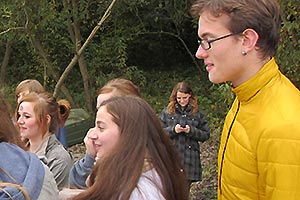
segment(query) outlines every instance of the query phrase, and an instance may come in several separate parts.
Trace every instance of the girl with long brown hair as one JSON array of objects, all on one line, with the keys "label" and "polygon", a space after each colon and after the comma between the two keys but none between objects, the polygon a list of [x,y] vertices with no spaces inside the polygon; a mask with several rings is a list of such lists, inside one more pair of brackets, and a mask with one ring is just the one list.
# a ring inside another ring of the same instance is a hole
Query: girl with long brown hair
[{"label": "girl with long brown hair", "polygon": [[[84,157],[76,162],[71,169],[69,176],[69,186],[73,188],[86,188],[86,180],[92,169],[94,165],[96,156],[96,152],[92,134],[95,128],[91,128],[87,133],[84,141],[86,149],[86,153]],[[109,81],[102,87],[98,90],[97,95],[97,109],[99,108],[101,103],[106,100],[110,98],[115,96],[132,95],[140,97],[141,96],[139,88],[131,81],[127,79],[121,78],[116,78]]]},{"label": "girl with long brown hair", "polygon": [[95,123],[97,129],[93,132],[97,151],[97,161],[88,181],[90,187],[85,191],[76,196],[73,200],[108,200],[149,200],[147,199],[156,200],[188,200],[188,191],[186,185],[185,173],[183,172],[178,155],[171,141],[165,133],[158,118],[152,108],[145,101],[138,97],[130,96],[123,96],[121,97],[113,97],[103,102],[98,109]]}]

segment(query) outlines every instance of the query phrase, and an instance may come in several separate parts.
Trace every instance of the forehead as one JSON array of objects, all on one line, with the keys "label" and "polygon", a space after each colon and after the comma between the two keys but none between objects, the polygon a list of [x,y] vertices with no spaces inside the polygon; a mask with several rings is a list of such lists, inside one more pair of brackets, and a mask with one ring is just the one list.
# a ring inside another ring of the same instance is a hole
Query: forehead
[{"label": "forehead", "polygon": [[97,110],[96,117],[96,121],[102,120],[101,121],[110,119],[113,117],[109,114],[111,113],[108,113],[106,106],[102,106]]},{"label": "forehead", "polygon": [[22,102],[20,105],[18,110],[20,111],[27,112],[33,112],[34,105],[32,104],[34,103],[28,102]]},{"label": "forehead", "polygon": [[18,93],[24,95],[26,94],[29,94],[29,90],[27,89],[23,90]]},{"label": "forehead", "polygon": [[103,101],[109,99],[113,94],[113,92],[108,92],[110,93],[106,93],[100,94],[98,95],[97,100],[102,100]]},{"label": "forehead", "polygon": [[230,19],[228,15],[222,14],[218,17],[213,16],[209,11],[204,11],[199,18],[198,31],[199,36],[211,35],[214,36],[217,34],[228,33],[229,29],[228,31],[227,25],[229,24]]},{"label": "forehead", "polygon": [[100,104],[104,101],[112,97],[113,96],[113,92],[108,92],[110,93],[99,94],[97,97],[97,108],[99,108]]},{"label": "forehead", "polygon": [[187,93],[183,93],[178,91],[176,96],[179,97],[186,97],[190,95]]}]

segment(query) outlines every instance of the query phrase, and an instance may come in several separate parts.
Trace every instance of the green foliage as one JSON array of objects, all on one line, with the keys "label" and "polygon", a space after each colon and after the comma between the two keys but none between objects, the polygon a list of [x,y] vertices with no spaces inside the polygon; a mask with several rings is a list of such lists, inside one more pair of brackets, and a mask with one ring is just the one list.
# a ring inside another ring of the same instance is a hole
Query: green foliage
[{"label": "green foliage", "polygon": [[299,75],[300,71],[300,25],[300,5],[298,0],[291,0],[289,1],[285,0],[280,2],[283,13],[283,20],[281,34],[281,43],[279,47],[278,56],[278,61],[280,66],[283,73],[287,75],[298,88],[300,88],[300,79]]},{"label": "green foliage", "polygon": [[[190,6],[190,1],[168,1],[120,0],[115,5],[111,14],[90,43],[84,53],[91,81],[91,95],[95,96],[97,90],[109,80],[118,77],[128,78],[141,87],[142,94],[159,113],[165,105],[167,105],[170,93],[174,84],[179,81],[185,80],[192,84],[195,93],[198,97],[200,107],[204,109],[211,120],[216,118],[223,119],[234,97],[227,84],[214,85],[209,82],[205,70],[197,70],[193,61],[179,39],[183,41],[193,54],[196,50],[197,46],[196,42],[197,28],[188,13]],[[75,53],[75,46],[68,28],[68,18],[72,21],[74,15],[80,22],[82,39],[81,44],[85,41],[111,1],[78,0],[78,9],[74,9],[69,1],[41,1],[33,0],[29,1],[3,0],[0,7],[1,25],[1,31],[12,29],[0,36],[0,42],[4,48],[7,40],[12,40],[12,53],[7,71],[6,78],[8,87],[14,86],[22,80],[28,78],[36,78],[41,82],[45,82],[47,90],[53,91],[56,81],[47,73],[45,61],[33,47],[29,32],[40,40],[48,56],[56,71],[61,74]],[[295,84],[299,86],[300,79],[298,75],[300,71],[299,5],[297,0],[286,1],[282,0],[283,16],[282,39],[279,49],[277,59],[283,72],[288,75]],[[81,75],[77,65],[71,72],[65,83],[80,106],[84,107],[86,99],[83,91]],[[5,49],[1,48],[0,53],[2,59]]]},{"label": "green foliage", "polygon": [[10,113],[13,115],[15,111],[16,106],[17,106],[16,104],[14,91],[16,86],[14,85],[10,86],[2,87],[0,90],[0,91],[4,96],[9,106]]}]

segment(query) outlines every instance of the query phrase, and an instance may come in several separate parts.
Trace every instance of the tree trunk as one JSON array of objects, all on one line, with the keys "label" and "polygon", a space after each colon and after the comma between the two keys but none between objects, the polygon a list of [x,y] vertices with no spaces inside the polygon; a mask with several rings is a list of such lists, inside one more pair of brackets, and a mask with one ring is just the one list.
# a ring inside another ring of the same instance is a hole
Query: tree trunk
[{"label": "tree trunk", "polygon": [[11,46],[12,42],[9,40],[7,40],[6,45],[5,53],[1,67],[0,78],[0,86],[6,85],[5,84],[5,78],[6,72],[10,57],[11,53]]},{"label": "tree trunk", "polygon": [[[27,32],[31,40],[33,46],[43,59],[45,64],[46,64],[47,70],[56,82],[57,81],[59,80],[59,74],[54,70],[50,60],[49,61],[48,56],[43,47],[41,43],[38,38],[34,37],[28,30]],[[72,106],[73,107],[79,107],[79,106],[74,100],[71,94],[67,88],[63,83],[60,89],[61,89],[62,93],[66,96],[66,98],[70,103]]]},{"label": "tree trunk", "polygon": [[[82,77],[84,88],[85,93],[86,97],[86,104],[87,108],[90,113],[93,113],[93,106],[91,94],[90,90],[89,77],[87,68],[84,56],[84,51],[80,56],[79,54],[78,62],[80,70]],[[77,13],[76,11],[74,16],[73,14],[74,24],[75,41],[75,45],[76,53],[77,54],[81,47],[81,41],[82,37],[80,31],[80,22],[78,19]],[[78,10],[78,0],[72,0],[72,4],[73,10]]]}]

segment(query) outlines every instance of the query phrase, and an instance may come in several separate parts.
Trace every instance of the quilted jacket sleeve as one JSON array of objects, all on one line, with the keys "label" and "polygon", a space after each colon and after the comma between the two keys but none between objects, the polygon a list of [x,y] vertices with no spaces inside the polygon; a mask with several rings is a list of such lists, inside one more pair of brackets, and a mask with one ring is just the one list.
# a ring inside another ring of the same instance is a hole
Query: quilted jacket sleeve
[{"label": "quilted jacket sleeve", "polygon": [[259,188],[264,193],[267,200],[294,200],[299,199],[300,195],[300,124],[290,123],[288,122],[279,126],[273,127],[265,132],[260,139],[258,145],[257,152],[258,168],[260,176],[259,177]]}]

